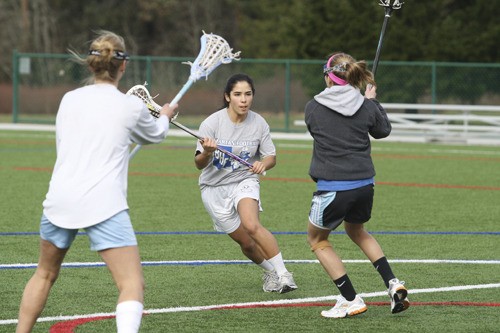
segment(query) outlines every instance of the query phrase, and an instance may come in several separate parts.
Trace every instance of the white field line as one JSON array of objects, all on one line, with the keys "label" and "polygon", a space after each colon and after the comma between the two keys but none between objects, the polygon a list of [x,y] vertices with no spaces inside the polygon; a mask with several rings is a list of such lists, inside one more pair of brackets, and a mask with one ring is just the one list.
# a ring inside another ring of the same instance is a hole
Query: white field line
[{"label": "white field line", "polygon": [[[241,303],[223,304],[203,306],[181,307],[177,307],[154,309],[144,310],[144,314],[158,314],[212,310],[230,308],[247,307],[267,305],[295,304],[336,300],[339,295],[330,295],[332,296],[314,297],[295,299],[287,299],[270,301]],[[480,289],[489,289],[500,288],[500,283],[493,283],[491,284],[469,285],[420,289],[413,289],[409,290],[409,294],[444,292],[469,290]],[[99,313],[81,315],[43,317],[36,320],[40,322],[64,321],[83,319],[114,316],[115,312]],[[387,291],[384,290],[379,292],[361,293],[359,295],[364,298],[387,296]],[[0,320],[0,325],[16,324],[18,319],[8,319],[6,320]]]},{"label": "white field line", "polygon": [[[442,147],[444,148],[433,148],[425,149],[399,148],[372,147],[372,151],[389,151],[398,152],[396,151],[408,152],[412,151],[417,152],[445,153],[454,154],[467,154],[476,155],[480,154],[489,155],[500,155],[500,151],[471,149],[471,150]],[[0,123],[0,130],[27,131],[32,131],[37,132],[41,131],[46,132],[55,132],[55,125],[25,124]],[[272,133],[276,139],[291,140],[308,141],[312,141],[310,135],[301,134],[299,135],[291,135],[288,133]],[[172,137],[190,137],[190,135],[181,130],[173,129],[169,129],[169,135],[168,142],[173,143],[187,143],[183,141],[172,139]],[[299,143],[277,143],[276,146],[287,148],[293,148],[312,149],[312,143],[303,144]],[[19,136],[26,137],[41,137],[54,138],[55,134],[43,135],[36,133],[30,134],[24,133]],[[11,134],[4,133],[0,133],[0,137],[4,137],[11,136]]]},{"label": "white field line", "polygon": [[[184,265],[205,265],[228,264],[252,264],[251,260],[188,260],[184,261],[142,261],[143,266]],[[390,259],[389,263],[411,263],[434,264],[491,264],[495,265],[500,264],[500,260],[461,260],[439,259]],[[96,267],[101,267],[105,266],[105,262],[69,262],[62,264],[62,267],[73,268]],[[16,264],[0,264],[0,269],[20,269],[37,268],[37,263],[18,263]],[[285,260],[285,263],[310,264],[310,263],[319,264],[319,260]],[[343,260],[344,263],[370,263],[370,261],[365,259],[360,260]]]}]

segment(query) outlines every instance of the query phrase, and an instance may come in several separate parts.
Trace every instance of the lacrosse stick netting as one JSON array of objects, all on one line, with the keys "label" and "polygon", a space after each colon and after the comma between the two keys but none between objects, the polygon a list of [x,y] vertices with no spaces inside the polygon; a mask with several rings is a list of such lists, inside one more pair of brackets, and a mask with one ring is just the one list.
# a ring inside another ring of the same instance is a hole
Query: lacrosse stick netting
[{"label": "lacrosse stick netting", "polygon": [[[230,63],[234,60],[240,60],[240,51],[232,54],[232,49],[224,38],[211,33],[207,34],[203,31],[202,37],[200,38],[201,44],[200,52],[194,62],[183,62],[191,66],[190,75],[187,81],[182,88],[170,103],[171,104],[177,104],[182,97],[196,81],[204,76],[207,80],[210,73],[221,64],[226,64]],[[132,151],[129,156],[129,160],[138,152],[142,145],[137,145]],[[173,116],[173,120],[177,119],[178,113]]]},{"label": "lacrosse stick netting", "polygon": [[239,56],[241,52],[232,53],[232,49],[224,38],[220,36],[211,33],[207,35],[203,30],[203,34],[200,40],[201,42],[201,48],[199,53],[194,62],[185,62],[182,64],[187,64],[191,66],[190,75],[188,80],[178,94],[174,98],[171,103],[177,103],[185,92],[189,89],[192,84],[204,76],[208,80],[208,75],[221,64],[228,64],[235,60],[240,60]]},{"label": "lacrosse stick netting", "polygon": [[159,116],[160,111],[162,107],[154,101],[154,99],[150,94],[147,88],[146,89],[147,82],[145,82],[144,85],[136,85],[129,89],[126,94],[129,95],[133,95],[141,99],[141,100],[147,107],[153,117],[158,118]]},{"label": "lacrosse stick netting", "polygon": [[[147,107],[153,117],[158,118],[161,108],[161,106],[156,103],[151,95],[145,85],[136,85],[131,88],[126,94],[131,95],[138,96]],[[227,155],[232,159],[249,168],[253,167],[251,163],[243,159],[239,156],[221,147],[217,147],[217,150]],[[175,120],[171,120],[170,122],[177,127],[182,130],[199,140],[203,140],[203,138]]]}]

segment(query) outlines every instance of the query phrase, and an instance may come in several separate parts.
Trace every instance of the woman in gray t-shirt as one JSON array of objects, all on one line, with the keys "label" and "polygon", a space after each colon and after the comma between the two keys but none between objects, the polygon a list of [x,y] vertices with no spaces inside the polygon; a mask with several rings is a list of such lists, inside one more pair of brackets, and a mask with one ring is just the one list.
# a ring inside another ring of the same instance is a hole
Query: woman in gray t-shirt
[{"label": "woman in gray t-shirt", "polygon": [[[285,293],[297,289],[292,274],[286,268],[277,241],[270,231],[263,227],[259,219],[259,210],[261,212],[259,175],[274,167],[276,163],[276,149],[271,139],[269,126],[263,117],[250,110],[255,92],[254,84],[251,78],[244,74],[236,74],[229,78],[224,93],[224,108],[214,113],[202,122],[199,129],[199,135],[205,139],[198,141],[195,157],[195,165],[201,172],[199,179],[202,200],[206,209],[213,221],[215,230],[226,233],[241,246],[242,253],[263,269],[264,291]],[[234,154],[251,164],[253,168],[249,168],[220,151],[217,146]]]}]

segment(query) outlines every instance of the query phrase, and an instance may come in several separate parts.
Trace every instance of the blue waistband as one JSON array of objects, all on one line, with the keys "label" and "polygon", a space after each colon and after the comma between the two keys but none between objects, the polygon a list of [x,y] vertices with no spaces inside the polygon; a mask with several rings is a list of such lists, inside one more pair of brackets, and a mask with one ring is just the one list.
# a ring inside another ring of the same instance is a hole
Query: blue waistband
[{"label": "blue waistband", "polygon": [[370,184],[374,184],[374,177],[365,179],[348,181],[323,180],[319,179],[317,182],[317,191],[343,191],[350,190],[363,187]]}]

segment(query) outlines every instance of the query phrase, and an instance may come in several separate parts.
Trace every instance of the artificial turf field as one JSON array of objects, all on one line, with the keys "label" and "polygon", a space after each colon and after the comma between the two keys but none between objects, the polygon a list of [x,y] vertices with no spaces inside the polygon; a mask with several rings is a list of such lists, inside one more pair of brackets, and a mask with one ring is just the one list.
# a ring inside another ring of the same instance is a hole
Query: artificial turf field
[{"label": "artificial turf field", "polygon": [[[306,240],[307,216],[314,185],[307,175],[312,146],[311,141],[275,140],[279,163],[261,179],[262,223],[275,234],[289,270],[293,272],[299,289],[287,294],[263,293],[260,268],[248,262],[230,237],[213,232],[211,222],[202,205],[197,184],[198,172],[193,164],[194,142],[192,138],[171,136],[161,145],[144,147],[131,162],[129,177],[129,197],[130,213],[138,238],[146,279],[145,310],[142,332],[500,332],[500,151],[499,147],[400,143],[377,141],[373,142],[373,158],[377,170],[374,207],[371,221],[365,226],[380,242],[396,274],[410,290],[411,307],[403,313],[391,315],[383,281],[361,252],[340,229],[329,238],[344,260],[353,285],[369,305],[365,314],[345,319],[328,319],[320,317],[320,311],[333,306],[338,292],[309,249]],[[38,255],[38,224],[55,157],[54,132],[0,131],[0,286],[0,332],[13,332],[22,290],[34,270]],[[76,239],[34,332],[112,332],[116,330],[113,316],[117,294],[110,275],[97,254],[90,251],[87,237],[82,234]]]}]

